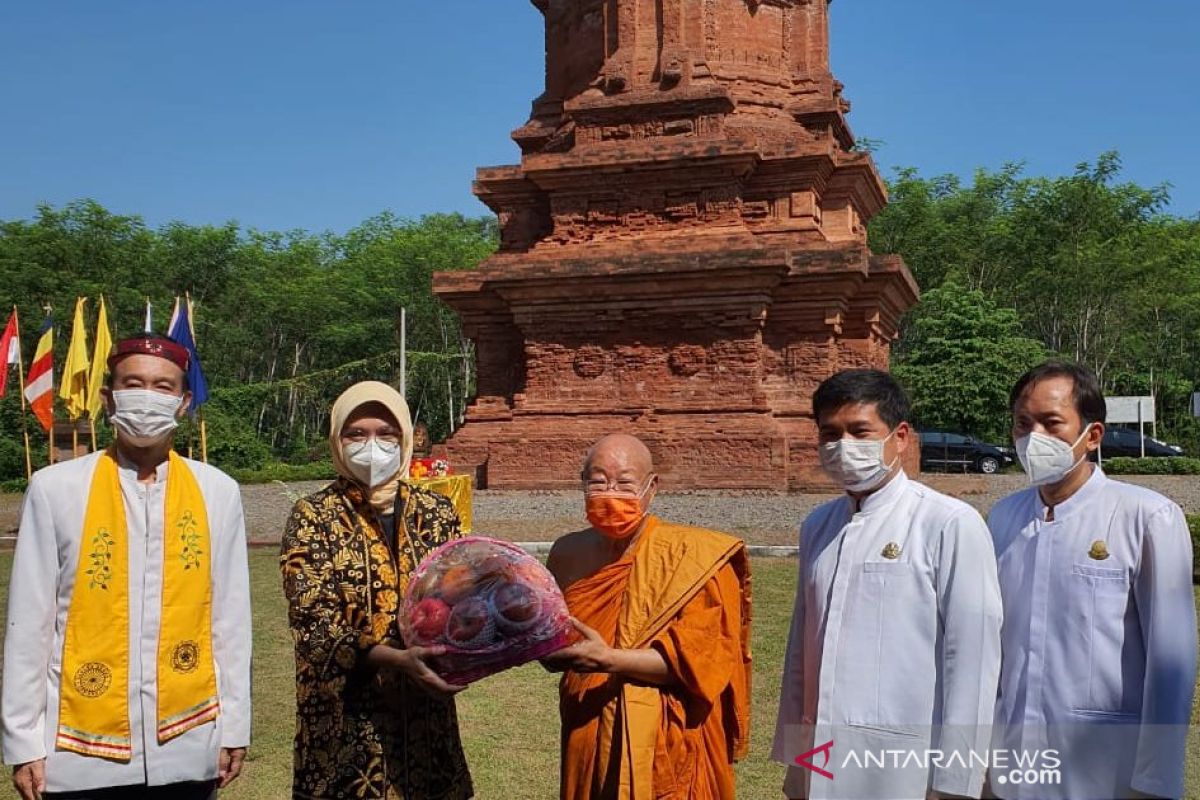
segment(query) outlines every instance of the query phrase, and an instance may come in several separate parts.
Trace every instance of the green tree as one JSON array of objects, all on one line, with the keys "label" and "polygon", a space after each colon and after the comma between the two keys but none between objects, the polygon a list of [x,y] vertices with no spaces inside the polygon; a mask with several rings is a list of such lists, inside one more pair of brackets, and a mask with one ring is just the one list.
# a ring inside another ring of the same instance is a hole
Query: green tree
[{"label": "green tree", "polygon": [[[0,309],[18,305],[22,313],[23,354],[29,360],[45,304],[56,309],[58,364],[67,350],[70,312],[76,296],[106,295],[116,337],[142,330],[146,299],[154,303],[156,329],[164,330],[173,298],[189,292],[195,302],[197,342],[212,395],[204,411],[208,423],[210,456],[216,465],[254,469],[274,457],[300,462],[326,457],[327,414],[335,396],[355,380],[374,379],[400,385],[399,312],[404,307],[408,317],[408,397],[415,417],[427,423],[436,441],[445,438],[459,425],[473,386],[471,349],[461,334],[457,317],[433,296],[430,276],[437,270],[472,269],[496,248],[495,221],[439,214],[409,221],[384,213],[343,234],[244,230],[232,222],[219,226],[194,226],[176,222],[152,230],[137,216],[114,215],[93,201],[81,200],[60,208],[41,206],[32,219],[0,222]],[[0,480],[19,475],[20,427],[15,397],[0,401]],[[182,447],[197,448],[195,424],[181,430]],[[35,457],[44,464],[45,438],[34,432]]]},{"label": "green tree", "polygon": [[1040,342],[1025,336],[1017,313],[990,300],[980,291],[949,282],[924,294],[907,338],[894,360],[893,371],[914,397],[914,418],[923,426],[965,432],[992,441],[1005,441],[1009,428],[1007,408],[1008,392],[1020,374],[1043,359],[1046,353]]},{"label": "green tree", "polygon": [[[1026,176],[1020,164],[1010,164],[995,173],[980,169],[969,184],[951,175],[925,179],[912,169],[899,170],[891,182],[891,205],[871,222],[870,239],[875,251],[901,253],[923,289],[932,291],[950,280],[1016,312],[1025,336],[1038,340],[1048,353],[1091,366],[1108,394],[1153,393],[1159,401],[1160,434],[1200,451],[1200,427],[1190,415],[1190,395],[1200,383],[1200,279],[1200,220],[1179,218],[1162,212],[1169,197],[1165,186],[1143,187],[1121,179],[1121,160],[1116,153],[1104,153],[1094,162],[1083,162],[1069,175],[1053,177]],[[926,313],[921,305],[904,319],[897,355],[917,356],[920,343],[911,340]]]}]

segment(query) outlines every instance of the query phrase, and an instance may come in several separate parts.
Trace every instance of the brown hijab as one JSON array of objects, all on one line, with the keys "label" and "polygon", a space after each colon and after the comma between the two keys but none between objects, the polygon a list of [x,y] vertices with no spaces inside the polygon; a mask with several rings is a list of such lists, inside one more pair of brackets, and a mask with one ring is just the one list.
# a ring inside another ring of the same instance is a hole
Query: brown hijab
[{"label": "brown hijab", "polygon": [[343,455],[340,437],[345,424],[355,410],[369,403],[379,403],[393,415],[402,433],[402,452],[400,468],[396,474],[383,484],[374,488],[363,486],[368,494],[371,505],[381,514],[391,513],[400,482],[408,477],[413,447],[413,427],[409,409],[403,396],[389,385],[376,381],[363,381],[351,386],[338,397],[331,410],[330,445],[333,464],[338,474],[353,483],[362,486],[361,482],[348,467]]}]

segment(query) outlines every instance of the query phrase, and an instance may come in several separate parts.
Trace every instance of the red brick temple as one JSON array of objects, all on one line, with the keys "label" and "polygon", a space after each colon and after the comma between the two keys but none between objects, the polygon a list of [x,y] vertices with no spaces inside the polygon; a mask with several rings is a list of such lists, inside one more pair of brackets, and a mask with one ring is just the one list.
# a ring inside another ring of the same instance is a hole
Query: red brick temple
[{"label": "red brick temple", "polygon": [[577,487],[585,448],[600,435],[621,429],[644,438],[654,454],[664,487],[801,489],[826,483],[816,462],[810,395],[821,379],[844,367],[885,367],[900,317],[918,299],[916,283],[899,257],[872,255],[866,240],[866,222],[886,205],[886,191],[869,154],[858,152],[845,116],[850,108],[829,68],[828,0],[532,0],[546,18],[546,91],[534,101],[531,120],[512,134],[521,151],[520,165],[480,168],[473,190],[500,218],[501,249],[474,271],[437,274],[435,292],[459,314],[477,353],[477,397],[447,448],[457,470],[475,469],[479,485],[494,488]]}]

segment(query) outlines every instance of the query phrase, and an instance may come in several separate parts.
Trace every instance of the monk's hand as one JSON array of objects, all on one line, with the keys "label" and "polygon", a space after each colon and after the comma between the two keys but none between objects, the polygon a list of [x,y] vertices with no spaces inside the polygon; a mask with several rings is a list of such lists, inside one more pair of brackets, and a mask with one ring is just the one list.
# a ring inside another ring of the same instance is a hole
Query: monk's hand
[{"label": "monk's hand", "polygon": [[21,800],[40,800],[45,789],[45,759],[40,759],[15,766],[13,770],[12,782]]},{"label": "monk's hand", "polygon": [[583,638],[578,642],[544,657],[541,661],[545,667],[552,671],[570,670],[582,673],[612,672],[613,666],[613,650],[598,632],[572,616],[571,620],[576,629]]},{"label": "monk's hand", "polygon": [[383,645],[377,645],[368,652],[368,662],[378,667],[390,668],[402,672],[420,688],[431,695],[441,697],[451,697],[467,687],[451,684],[442,679],[428,664],[426,660],[444,655],[446,648],[441,646],[427,647],[414,646],[406,649],[399,649]]},{"label": "monk's hand", "polygon": [[218,767],[219,789],[223,789],[235,780],[241,773],[247,751],[243,746],[238,748],[221,748],[219,752]]}]

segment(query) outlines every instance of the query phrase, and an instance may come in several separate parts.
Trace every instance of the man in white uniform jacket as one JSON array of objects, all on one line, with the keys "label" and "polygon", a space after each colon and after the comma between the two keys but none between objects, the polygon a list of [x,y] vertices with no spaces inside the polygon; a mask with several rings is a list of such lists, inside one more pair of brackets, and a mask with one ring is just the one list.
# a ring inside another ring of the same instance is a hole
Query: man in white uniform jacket
[{"label": "man in white uniform jacket", "polygon": [[1181,797],[1187,731],[1196,676],[1197,629],[1191,579],[1193,554],[1184,515],[1178,505],[1149,489],[1110,480],[1088,458],[1102,443],[1106,406],[1097,380],[1087,369],[1071,364],[1050,361],[1022,376],[1012,392],[1013,434],[1020,460],[1034,486],[1001,500],[989,514],[1005,607],[1001,682],[996,716],[997,746],[1012,751],[1054,750],[1061,763],[1061,780],[1028,787],[993,768],[989,784],[1001,798],[1070,798]]},{"label": "man in white uniform jacket", "polygon": [[186,379],[189,351],[168,339],[149,335],[119,342],[108,363],[112,371],[102,396],[119,438],[111,449],[47,467],[34,475],[26,493],[13,565],[4,648],[2,713],[4,762],[14,766],[13,781],[21,797],[120,798],[208,798],[239,774],[250,736],[251,615],[244,524],[238,485],[220,470],[172,454],[173,431],[191,401]]},{"label": "man in white uniform jacket", "polygon": [[850,370],[827,379],[813,395],[821,466],[847,494],[815,509],[803,523],[800,535],[799,580],[783,676],[780,706],[772,758],[789,766],[783,790],[788,798],[875,798],[978,797],[982,790],[1000,659],[1001,602],[986,524],[974,509],[907,478],[901,466],[903,455],[914,444],[904,392],[888,374],[874,370]]}]

